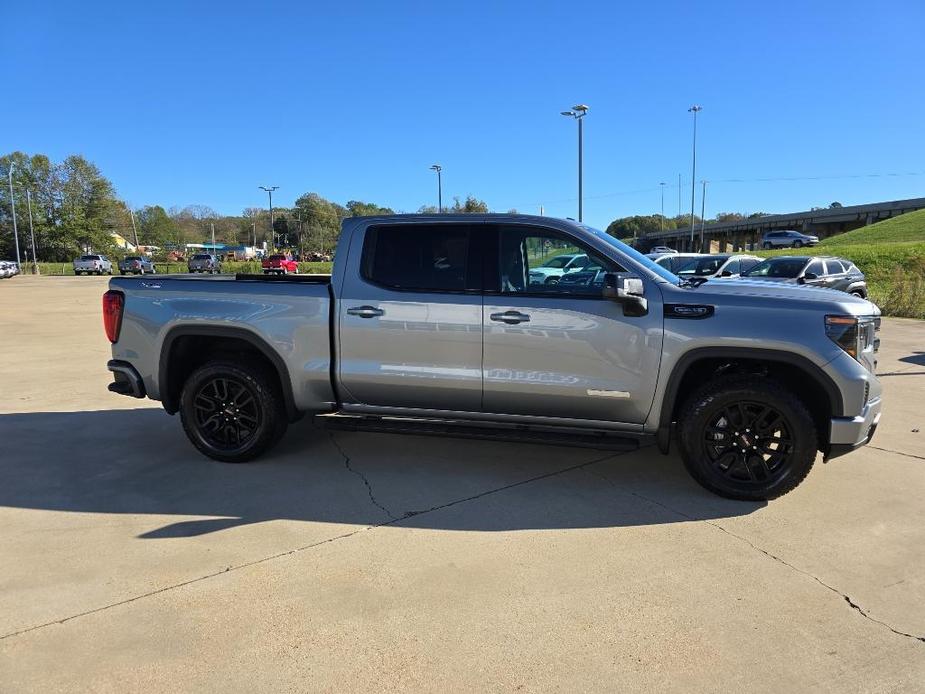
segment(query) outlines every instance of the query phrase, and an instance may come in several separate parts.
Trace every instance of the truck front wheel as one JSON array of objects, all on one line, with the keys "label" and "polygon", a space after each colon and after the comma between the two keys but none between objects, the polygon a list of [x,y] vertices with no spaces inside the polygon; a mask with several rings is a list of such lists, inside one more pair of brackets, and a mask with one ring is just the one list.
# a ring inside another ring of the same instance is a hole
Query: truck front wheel
[{"label": "truck front wheel", "polygon": [[258,365],[243,365],[226,361],[212,361],[196,369],[187,380],[181,393],[180,412],[183,428],[193,445],[208,457],[224,462],[238,463],[251,461],[265,452],[281,438],[287,427],[286,415],[281,405],[282,397],[272,375]]},{"label": "truck front wheel", "polygon": [[733,375],[708,382],[696,390],[684,404],[679,420],[679,444],[685,466],[696,481],[709,490],[727,498],[743,500],[769,500],[787,493],[800,484],[812,468],[817,452],[817,433],[813,420],[802,401],[787,389],[764,377]]}]

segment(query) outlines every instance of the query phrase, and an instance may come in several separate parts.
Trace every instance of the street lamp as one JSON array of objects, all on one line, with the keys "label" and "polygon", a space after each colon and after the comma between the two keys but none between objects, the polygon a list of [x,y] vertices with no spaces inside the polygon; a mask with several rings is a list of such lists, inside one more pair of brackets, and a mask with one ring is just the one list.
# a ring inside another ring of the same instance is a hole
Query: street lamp
[{"label": "street lamp", "polygon": [[574,118],[578,123],[578,221],[582,223],[583,215],[583,127],[582,121],[587,112],[589,107],[586,105],[580,104],[572,107],[572,109],[567,111],[562,111],[561,115]]},{"label": "street lamp", "polygon": [[276,238],[273,220],[272,192],[278,189],[280,186],[273,186],[269,187],[263,186],[257,186],[261,189],[267,192],[269,197],[270,223],[271,238],[273,242],[274,250],[276,250]]},{"label": "street lamp", "polygon": [[691,212],[690,245],[693,249],[694,233],[694,217],[695,195],[696,171],[696,136],[697,114],[702,111],[702,107],[698,105],[694,105],[687,110],[693,114],[693,142],[692,165]]},{"label": "street lamp", "polygon": [[442,213],[442,166],[438,164],[435,164],[430,167],[430,169],[436,172],[438,181],[438,211]]},{"label": "street lamp", "polygon": [[704,236],[705,214],[705,197],[706,193],[707,181],[703,179],[702,184],[702,206],[701,215],[700,238],[700,253],[705,252],[703,251],[704,245]]},{"label": "street lamp", "polygon": [[17,268],[21,273],[21,260],[19,247],[14,194],[13,189],[12,176],[14,163],[11,158],[8,171],[10,197],[12,218],[16,252],[17,262]]}]

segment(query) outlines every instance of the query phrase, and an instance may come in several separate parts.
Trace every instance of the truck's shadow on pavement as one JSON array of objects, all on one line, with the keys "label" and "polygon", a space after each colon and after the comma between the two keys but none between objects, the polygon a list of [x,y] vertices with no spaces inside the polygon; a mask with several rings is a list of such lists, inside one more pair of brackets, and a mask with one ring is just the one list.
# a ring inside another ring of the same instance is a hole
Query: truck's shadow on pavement
[{"label": "truck's shadow on pavement", "polygon": [[242,525],[278,519],[369,525],[386,523],[417,528],[487,531],[634,526],[736,516],[751,513],[764,504],[727,501],[707,493],[691,481],[675,455],[664,457],[652,449],[623,453],[551,446],[387,434],[328,432],[303,423],[292,426],[284,441],[260,462],[242,465],[220,464],[202,456],[187,442],[177,419],[156,408],[67,413],[0,414],[0,506],[78,512],[216,517],[179,521],[139,536],[145,538],[194,536]]}]

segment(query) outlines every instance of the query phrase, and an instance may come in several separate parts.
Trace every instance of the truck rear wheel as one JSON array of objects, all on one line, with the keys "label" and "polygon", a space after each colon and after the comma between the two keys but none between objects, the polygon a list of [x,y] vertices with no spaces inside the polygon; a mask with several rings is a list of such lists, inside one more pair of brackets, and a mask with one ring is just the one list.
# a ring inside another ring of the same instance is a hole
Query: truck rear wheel
[{"label": "truck rear wheel", "polygon": [[811,416],[802,402],[792,392],[761,376],[732,375],[706,383],[693,393],[683,407],[679,420],[679,443],[684,464],[694,479],[708,490],[728,498],[743,500],[769,500],[787,493],[800,484],[812,468],[817,452],[817,432]]},{"label": "truck rear wheel", "polygon": [[181,395],[180,412],[183,428],[193,445],[208,457],[224,462],[238,463],[251,461],[270,449],[285,433],[288,423],[282,405],[282,396],[273,378],[264,368],[223,361],[209,362],[195,370],[185,382]]}]

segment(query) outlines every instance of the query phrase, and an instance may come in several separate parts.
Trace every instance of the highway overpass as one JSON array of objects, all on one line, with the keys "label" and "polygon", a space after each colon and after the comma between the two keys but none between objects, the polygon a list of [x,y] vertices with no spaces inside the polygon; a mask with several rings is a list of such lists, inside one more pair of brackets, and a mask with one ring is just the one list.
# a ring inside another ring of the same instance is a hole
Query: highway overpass
[{"label": "highway overpass", "polygon": [[795,230],[817,235],[822,238],[868,225],[878,221],[920,209],[925,209],[925,198],[910,199],[833,208],[828,208],[759,217],[737,221],[708,224],[704,226],[702,247],[700,224],[696,225],[692,244],[690,236],[690,227],[651,233],[639,238],[636,245],[644,251],[656,245],[666,245],[681,251],[723,252],[727,251],[752,250],[760,247],[761,236],[767,231],[782,230]]}]

